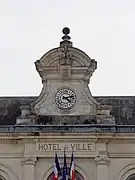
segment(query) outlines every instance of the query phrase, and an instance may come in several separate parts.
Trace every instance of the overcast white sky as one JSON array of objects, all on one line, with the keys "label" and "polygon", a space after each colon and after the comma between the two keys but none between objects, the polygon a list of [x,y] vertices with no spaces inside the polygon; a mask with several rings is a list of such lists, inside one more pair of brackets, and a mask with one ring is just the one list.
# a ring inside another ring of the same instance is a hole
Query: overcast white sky
[{"label": "overcast white sky", "polygon": [[92,77],[90,87],[93,95],[135,95],[135,17],[135,0],[0,0],[0,96],[12,96],[39,95],[42,87],[41,81],[37,72],[36,73],[34,62],[50,49],[58,46],[62,36],[62,28],[66,26],[70,27],[72,40],[74,46],[83,50],[92,58],[96,59],[98,63],[98,68]]}]

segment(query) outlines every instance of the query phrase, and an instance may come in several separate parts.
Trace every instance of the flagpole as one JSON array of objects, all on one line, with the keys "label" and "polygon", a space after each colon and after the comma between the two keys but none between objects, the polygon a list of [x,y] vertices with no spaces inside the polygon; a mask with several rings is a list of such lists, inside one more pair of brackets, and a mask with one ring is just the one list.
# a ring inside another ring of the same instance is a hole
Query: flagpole
[{"label": "flagpole", "polygon": [[64,150],[64,160],[63,169],[63,173],[62,180],[67,180],[67,174],[68,176],[67,171],[67,166],[66,157],[65,148]]},{"label": "flagpole", "polygon": [[74,152],[72,151],[71,159],[70,168],[69,176],[71,180],[75,180],[75,170],[74,157]]}]

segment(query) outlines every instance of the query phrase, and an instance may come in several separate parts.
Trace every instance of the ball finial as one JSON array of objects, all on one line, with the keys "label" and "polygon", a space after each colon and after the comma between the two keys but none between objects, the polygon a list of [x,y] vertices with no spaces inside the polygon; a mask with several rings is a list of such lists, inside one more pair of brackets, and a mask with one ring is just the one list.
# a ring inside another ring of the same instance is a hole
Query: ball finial
[{"label": "ball finial", "polygon": [[66,35],[70,33],[70,29],[68,27],[64,27],[66,28],[63,28],[62,32],[64,32],[62,33]]},{"label": "ball finial", "polygon": [[65,29],[64,27],[62,31],[64,35],[62,38],[64,41],[69,41],[71,39],[70,36],[67,35],[70,33],[70,29],[67,27],[65,27]]}]

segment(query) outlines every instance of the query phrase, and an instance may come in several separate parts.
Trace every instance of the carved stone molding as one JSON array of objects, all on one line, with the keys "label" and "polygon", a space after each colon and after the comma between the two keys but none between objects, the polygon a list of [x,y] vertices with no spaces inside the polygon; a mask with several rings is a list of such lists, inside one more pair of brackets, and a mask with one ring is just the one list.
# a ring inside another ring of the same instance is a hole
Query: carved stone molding
[{"label": "carved stone molding", "polygon": [[27,157],[23,157],[22,160],[23,165],[35,165],[35,164],[37,160],[37,158],[33,156],[29,156]]},{"label": "carved stone molding", "polygon": [[95,157],[95,161],[97,165],[102,164],[108,164],[109,162],[109,157],[106,155],[100,155],[102,156],[97,156]]}]

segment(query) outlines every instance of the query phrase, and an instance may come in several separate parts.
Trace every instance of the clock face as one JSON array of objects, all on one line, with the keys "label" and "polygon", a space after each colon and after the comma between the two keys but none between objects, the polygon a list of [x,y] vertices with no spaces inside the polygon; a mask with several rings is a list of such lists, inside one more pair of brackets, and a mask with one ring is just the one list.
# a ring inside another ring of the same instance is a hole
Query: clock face
[{"label": "clock face", "polygon": [[76,101],[76,95],[74,91],[70,89],[66,88],[62,88],[64,89],[60,89],[59,92],[58,90],[55,96],[55,102],[58,108],[63,109],[70,109],[75,105]]}]

